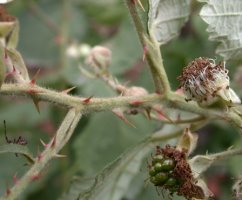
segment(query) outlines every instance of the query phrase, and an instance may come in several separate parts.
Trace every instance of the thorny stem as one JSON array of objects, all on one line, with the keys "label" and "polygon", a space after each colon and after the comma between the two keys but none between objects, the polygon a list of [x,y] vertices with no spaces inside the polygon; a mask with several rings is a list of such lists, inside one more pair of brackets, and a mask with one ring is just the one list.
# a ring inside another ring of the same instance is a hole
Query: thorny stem
[{"label": "thorny stem", "polygon": [[67,108],[74,107],[79,108],[82,113],[87,113],[95,111],[112,110],[113,108],[124,107],[130,106],[134,101],[142,100],[142,105],[144,106],[148,104],[157,103],[162,101],[163,96],[156,94],[151,94],[143,96],[131,96],[133,97],[128,96],[124,97],[124,96],[117,97],[103,98],[91,98],[89,103],[85,103],[86,98],[76,97],[69,95],[65,93],[58,92],[40,87],[36,85],[34,86],[28,84],[3,84],[0,91],[0,95],[6,95],[10,96],[14,95],[19,96],[28,96],[33,93],[38,100],[48,102],[62,106]]},{"label": "thorny stem", "polygon": [[153,78],[157,93],[166,95],[166,94],[170,92],[170,86],[168,78],[165,71],[161,54],[159,48],[159,46],[152,40],[150,38],[145,32],[138,13],[137,10],[137,3],[133,3],[136,1],[126,0],[125,0],[129,10],[129,12],[132,18],[141,43],[144,50],[145,55],[150,68],[151,72]]},{"label": "thorny stem", "polygon": [[113,110],[111,109],[122,107],[127,107],[131,106],[132,102],[139,101],[143,102],[140,106],[152,105],[156,103],[162,103],[168,108],[174,108],[178,109],[192,113],[197,114],[208,119],[220,119],[231,122],[237,126],[241,128],[242,121],[241,117],[235,113],[231,110],[226,112],[209,109],[200,107],[196,104],[192,102],[185,102],[184,97],[173,92],[167,97],[169,98],[165,100],[164,95],[150,94],[142,96],[125,96],[105,98],[92,98],[88,104],[84,102],[86,98],[77,97],[69,95],[65,93],[58,92],[40,87],[36,85],[32,85],[28,83],[24,83],[22,84],[3,84],[0,92],[0,96],[3,95],[14,96],[12,95],[21,96],[27,96],[31,98],[30,94],[34,94],[39,101],[43,101],[48,102],[62,106],[68,108],[76,107],[83,113],[88,113],[96,111]]},{"label": "thorny stem", "polygon": [[226,151],[221,152],[209,155],[207,156],[215,160],[220,160],[230,158],[232,156],[238,155],[242,155],[242,148],[237,148],[239,149],[230,149]]},{"label": "thorny stem", "polygon": [[[81,115],[80,111],[73,108],[68,111],[68,112],[62,123],[59,128],[56,134],[50,142],[49,144],[43,152],[36,158],[35,162],[28,171],[10,190],[10,194],[2,198],[0,198],[0,200],[12,200],[17,199],[25,188],[33,181],[41,177],[41,172],[48,162],[54,158],[58,156],[58,153],[69,140],[70,137],[74,131],[75,128],[81,117]],[[55,144],[53,144],[53,143],[55,139]]]},{"label": "thorny stem", "polygon": [[[131,102],[138,101],[143,103],[139,107],[161,103],[169,108],[173,108],[197,114],[198,116],[194,118],[186,120],[180,120],[181,123],[192,123],[191,129],[196,129],[208,121],[208,119],[222,119],[233,123],[240,127],[241,127],[242,121],[240,116],[232,111],[233,110],[226,112],[203,108],[194,103],[184,101],[184,97],[173,92],[171,92],[170,85],[163,64],[162,55],[161,57],[159,46],[153,39],[148,36],[144,29],[137,11],[137,6],[134,0],[125,0],[134,23],[141,43],[143,48],[147,50],[146,57],[152,74],[156,89],[157,94],[150,94],[142,96],[127,96],[104,98],[92,98],[89,102],[85,102],[86,98],[72,96],[62,92],[58,92],[40,87],[26,82],[19,84],[3,84],[0,92],[0,96],[6,95],[9,96],[26,96],[30,98],[33,94],[37,100],[53,103],[69,109],[67,114],[57,132],[43,152],[35,158],[35,163],[31,166],[27,173],[10,189],[10,192],[7,196],[0,198],[0,200],[6,199],[10,200],[18,198],[27,186],[33,181],[41,175],[41,172],[50,160],[57,157],[58,153],[69,140],[82,114],[98,111],[111,110],[115,108],[132,106]],[[66,57],[65,52],[68,41],[68,25],[70,10],[70,5],[69,1],[63,0],[63,5],[64,9],[63,13],[63,23],[61,29],[61,59],[62,66],[66,66]],[[183,131],[184,125],[181,125],[176,131],[165,134],[156,133],[149,137],[148,143],[154,143],[164,141],[180,136]],[[238,155],[242,154],[242,149],[236,149],[210,155],[215,159],[220,159],[234,155]],[[111,87],[116,88],[115,82],[107,82],[111,80],[105,80]],[[43,18],[44,21],[48,22],[46,18]],[[173,123],[179,123],[179,120],[178,120]]]}]

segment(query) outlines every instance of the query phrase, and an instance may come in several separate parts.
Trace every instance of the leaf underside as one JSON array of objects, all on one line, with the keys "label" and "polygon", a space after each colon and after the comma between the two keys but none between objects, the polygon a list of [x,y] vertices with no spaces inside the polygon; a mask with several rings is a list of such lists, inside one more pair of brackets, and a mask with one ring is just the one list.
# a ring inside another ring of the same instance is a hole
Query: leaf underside
[{"label": "leaf underside", "polygon": [[34,163],[34,159],[33,156],[27,147],[22,145],[16,144],[4,144],[6,145],[1,145],[0,148],[0,154],[11,153],[19,154],[22,155],[27,158],[27,159],[30,163]]},{"label": "leaf underside", "polygon": [[169,41],[180,34],[180,30],[184,24],[188,19],[189,13],[189,8],[190,0],[149,0],[149,9],[148,18],[149,16],[148,24],[149,32],[151,36],[155,38],[160,45],[167,43]]},{"label": "leaf underside", "polygon": [[202,8],[200,12],[201,17],[208,25],[207,31],[209,32],[209,39],[213,41],[219,41],[220,44],[215,52],[226,59],[224,60],[235,59],[239,59],[242,55],[242,1],[238,0],[199,0],[206,3]]}]

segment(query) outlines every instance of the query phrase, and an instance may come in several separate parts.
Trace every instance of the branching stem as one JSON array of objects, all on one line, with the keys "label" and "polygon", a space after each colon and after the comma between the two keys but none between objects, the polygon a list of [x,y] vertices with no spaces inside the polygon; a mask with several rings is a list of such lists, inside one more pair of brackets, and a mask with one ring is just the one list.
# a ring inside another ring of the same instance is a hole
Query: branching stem
[{"label": "branching stem", "polygon": [[46,147],[46,148],[41,154],[37,156],[35,162],[28,171],[10,190],[11,192],[6,196],[2,198],[0,198],[0,200],[12,200],[17,199],[27,186],[33,181],[41,177],[41,172],[48,162],[54,158],[57,157],[59,152],[68,141],[81,117],[81,112],[73,108],[69,110],[67,114],[54,137]]},{"label": "branching stem", "polygon": [[135,26],[137,32],[139,37],[139,39],[143,48],[145,56],[149,65],[154,82],[156,88],[156,92],[160,94],[164,94],[165,95],[170,92],[170,86],[168,78],[164,68],[162,57],[159,48],[158,44],[151,39],[144,30],[143,25],[140,19],[139,15],[137,11],[137,3],[133,3],[136,1],[126,0],[125,0],[129,10],[129,12],[131,16]]}]

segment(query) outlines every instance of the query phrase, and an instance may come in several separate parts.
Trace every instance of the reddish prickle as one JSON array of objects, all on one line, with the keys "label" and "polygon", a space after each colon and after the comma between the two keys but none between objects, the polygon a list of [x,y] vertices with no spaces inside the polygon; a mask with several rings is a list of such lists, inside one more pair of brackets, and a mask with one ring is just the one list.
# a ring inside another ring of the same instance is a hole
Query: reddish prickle
[{"label": "reddish prickle", "polygon": [[86,104],[90,103],[90,102],[93,97],[94,96],[91,96],[87,98],[82,101],[82,102]]},{"label": "reddish prickle", "polygon": [[40,179],[41,175],[40,173],[36,173],[38,174],[34,174],[31,178],[31,181],[35,181],[39,179]]},{"label": "reddish prickle", "polygon": [[55,135],[52,140],[50,147],[53,148],[56,146],[56,135]]}]

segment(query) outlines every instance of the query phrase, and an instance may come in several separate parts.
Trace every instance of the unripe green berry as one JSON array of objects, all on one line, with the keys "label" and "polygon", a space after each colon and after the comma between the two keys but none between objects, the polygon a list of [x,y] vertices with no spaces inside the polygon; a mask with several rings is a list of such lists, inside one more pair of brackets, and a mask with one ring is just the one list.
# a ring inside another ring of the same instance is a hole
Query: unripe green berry
[{"label": "unripe green berry", "polygon": [[169,171],[173,169],[174,169],[175,165],[175,163],[173,159],[167,159],[163,161],[162,165],[161,169],[162,167],[162,171]]},{"label": "unripe green berry", "polygon": [[174,178],[170,177],[166,182],[165,185],[169,187],[172,187],[176,185],[177,184],[177,180]]},{"label": "unripe green berry", "polygon": [[157,172],[161,172],[162,170],[162,164],[158,162],[158,164],[157,162],[154,166],[155,171]]},{"label": "unripe green berry", "polygon": [[150,180],[156,187],[158,184],[157,179],[153,176],[151,178],[150,176]]},{"label": "unripe green berry", "polygon": [[168,179],[168,175],[165,173],[161,172],[157,174],[156,173],[155,177],[158,184],[162,184],[166,182],[165,181]]},{"label": "unripe green berry", "polygon": [[155,176],[157,172],[155,171],[154,167],[151,167],[149,171],[149,175],[151,176]]},{"label": "unripe green berry", "polygon": [[153,158],[152,164],[153,163],[154,164],[158,162],[162,163],[164,159],[163,155],[159,154],[160,155],[155,155]]}]

